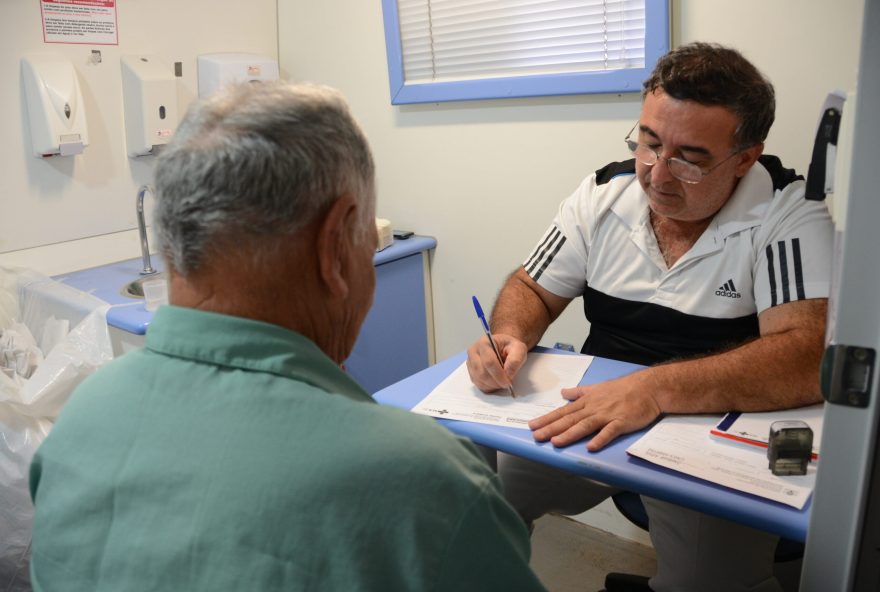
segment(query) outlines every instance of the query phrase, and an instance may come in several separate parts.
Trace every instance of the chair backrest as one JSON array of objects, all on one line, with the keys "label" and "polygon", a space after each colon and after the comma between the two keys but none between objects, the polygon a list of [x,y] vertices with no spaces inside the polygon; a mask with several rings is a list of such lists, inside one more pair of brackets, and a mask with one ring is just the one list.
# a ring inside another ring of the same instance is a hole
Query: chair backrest
[{"label": "chair backrest", "polygon": [[612,501],[620,512],[632,523],[645,530],[649,530],[649,518],[639,495],[628,491],[622,491],[612,496]]}]

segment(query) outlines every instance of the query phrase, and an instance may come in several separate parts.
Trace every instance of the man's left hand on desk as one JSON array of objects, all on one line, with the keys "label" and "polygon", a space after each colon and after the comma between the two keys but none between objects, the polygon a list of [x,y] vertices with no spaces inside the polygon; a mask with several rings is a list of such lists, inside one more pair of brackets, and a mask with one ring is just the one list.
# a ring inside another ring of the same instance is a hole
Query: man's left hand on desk
[{"label": "man's left hand on desk", "polygon": [[581,386],[562,390],[562,395],[573,402],[528,422],[535,439],[542,442],[549,440],[555,447],[564,447],[596,433],[587,445],[587,449],[592,452],[598,451],[619,436],[644,428],[660,415],[661,409],[652,395],[653,390],[647,383],[651,373],[640,371],[617,379],[593,385]]}]

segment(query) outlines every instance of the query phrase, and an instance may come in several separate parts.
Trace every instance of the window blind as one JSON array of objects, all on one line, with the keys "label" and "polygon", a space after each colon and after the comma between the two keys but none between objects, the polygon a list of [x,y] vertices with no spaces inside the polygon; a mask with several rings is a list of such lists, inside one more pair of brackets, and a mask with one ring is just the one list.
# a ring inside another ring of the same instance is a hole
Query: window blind
[{"label": "window blind", "polygon": [[397,0],[404,79],[405,84],[434,83],[517,76],[605,71],[645,68],[645,0]]}]

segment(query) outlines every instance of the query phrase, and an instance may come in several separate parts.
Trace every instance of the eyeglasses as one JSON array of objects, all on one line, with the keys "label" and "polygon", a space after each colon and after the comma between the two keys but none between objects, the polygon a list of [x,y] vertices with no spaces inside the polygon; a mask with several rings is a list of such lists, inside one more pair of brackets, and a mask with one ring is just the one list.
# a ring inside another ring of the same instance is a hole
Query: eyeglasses
[{"label": "eyeglasses", "polygon": [[[665,161],[670,174],[680,181],[689,184],[696,184],[725,162],[738,154],[740,150],[737,150],[708,170],[704,170],[696,164],[674,157],[667,157]],[[638,121],[626,136],[625,142],[633,156],[644,165],[651,166],[655,165],[661,158],[660,154],[648,146],[629,139],[632,133],[638,125]]]}]

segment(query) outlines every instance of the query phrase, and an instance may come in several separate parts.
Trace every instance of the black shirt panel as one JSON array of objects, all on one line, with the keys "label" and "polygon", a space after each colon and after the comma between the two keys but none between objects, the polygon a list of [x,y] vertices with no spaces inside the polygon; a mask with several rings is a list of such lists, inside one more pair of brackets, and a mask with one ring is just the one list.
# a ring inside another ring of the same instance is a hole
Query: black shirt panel
[{"label": "black shirt panel", "polygon": [[590,323],[590,333],[582,348],[581,353],[620,360],[645,365],[652,365],[671,360],[692,357],[726,349],[758,337],[759,333],[757,314],[728,319],[705,317],[684,313],[661,305],[627,300],[610,296],[586,286],[584,294],[584,306],[585,314]]},{"label": "black shirt panel", "polygon": [[622,174],[635,174],[635,158],[626,161],[618,162],[612,162],[605,166],[595,171],[597,185],[602,185],[608,182],[615,177]]}]

